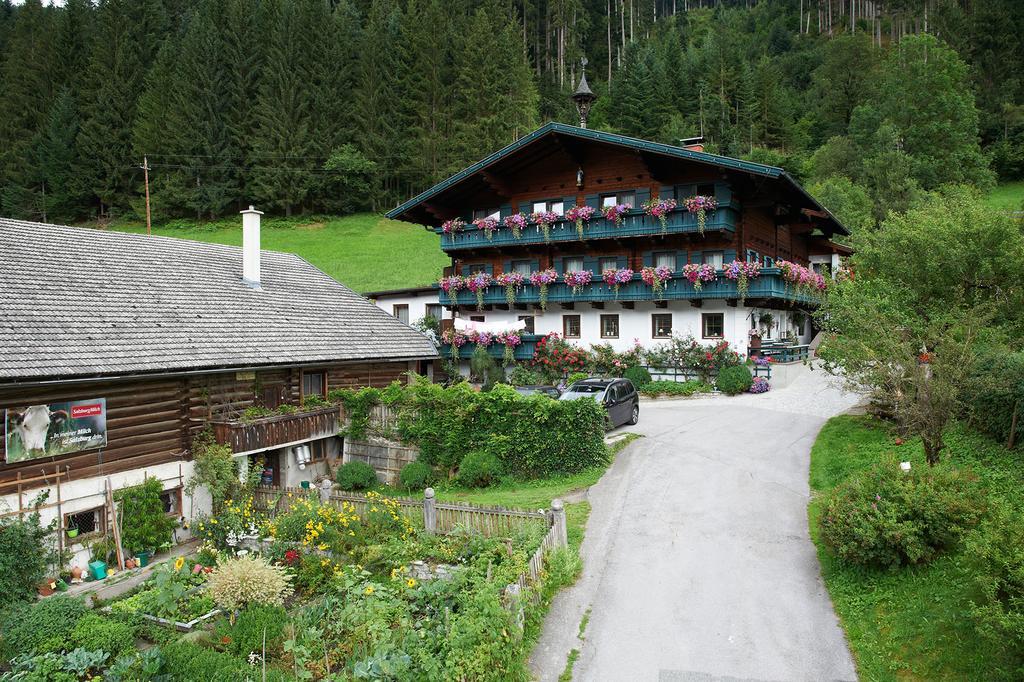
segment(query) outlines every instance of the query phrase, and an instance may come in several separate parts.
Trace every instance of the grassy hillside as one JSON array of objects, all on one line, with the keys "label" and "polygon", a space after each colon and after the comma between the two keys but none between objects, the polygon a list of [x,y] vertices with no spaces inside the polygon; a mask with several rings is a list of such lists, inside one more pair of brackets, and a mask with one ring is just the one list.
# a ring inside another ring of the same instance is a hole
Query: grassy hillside
[{"label": "grassy hillside", "polygon": [[[436,282],[448,260],[440,250],[438,237],[419,226],[387,219],[375,214],[360,214],[341,218],[322,217],[280,218],[264,218],[261,234],[262,249],[296,253],[357,292],[426,285]],[[152,228],[155,234],[221,244],[242,245],[241,216],[216,222],[197,224],[190,221],[175,221]],[[144,224],[133,222],[110,225],[110,229],[131,232],[145,232]]]},{"label": "grassy hillside", "polygon": [[999,184],[994,190],[985,197],[985,202],[993,208],[1009,210],[1024,210],[1024,181],[1013,181]]}]

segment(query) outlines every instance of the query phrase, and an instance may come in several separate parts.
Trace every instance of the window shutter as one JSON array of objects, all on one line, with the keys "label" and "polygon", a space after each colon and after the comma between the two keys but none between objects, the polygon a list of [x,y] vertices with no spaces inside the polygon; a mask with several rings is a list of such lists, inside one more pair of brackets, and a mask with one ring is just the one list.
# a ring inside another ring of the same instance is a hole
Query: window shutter
[{"label": "window shutter", "polygon": [[683,266],[688,263],[688,253],[685,251],[676,251],[676,269],[681,270]]},{"label": "window shutter", "polygon": [[597,194],[585,195],[585,205],[588,206],[593,207],[596,211],[600,211],[600,197]]},{"label": "window shutter", "polygon": [[731,202],[731,189],[729,185],[722,183],[715,183],[715,197],[720,205]]},{"label": "window shutter", "polygon": [[597,272],[599,265],[599,259],[596,257],[584,257],[584,269],[589,270],[599,275],[600,273]]},{"label": "window shutter", "polygon": [[493,276],[494,274],[493,269],[494,271],[493,264],[491,263],[485,263],[484,268],[485,272],[490,275]]},{"label": "window shutter", "polygon": [[620,269],[626,268],[628,261],[626,256],[617,256],[616,258],[617,268]]},{"label": "window shutter", "polygon": [[732,262],[732,261],[736,260],[736,251],[733,249],[726,249],[723,253],[723,262],[727,264]]},{"label": "window shutter", "polygon": [[540,261],[538,260],[531,260],[531,272],[535,272],[540,270]]},{"label": "window shutter", "polygon": [[664,185],[659,188],[659,199],[679,198],[676,196],[675,187],[671,186]]},{"label": "window shutter", "polygon": [[512,272],[512,265],[511,260],[507,260],[502,263],[502,273],[508,273]]},{"label": "window shutter", "polygon": [[696,264],[703,264],[703,252],[694,252],[690,254],[690,262]]},{"label": "window shutter", "polygon": [[572,196],[567,196],[563,198],[563,214],[576,205],[576,195]]},{"label": "window shutter", "polygon": [[559,257],[554,259],[553,265],[556,271],[560,276],[564,274],[563,263],[563,258]]},{"label": "window shutter", "polygon": [[499,207],[500,217],[502,218],[506,217],[512,214],[512,208],[511,204],[504,204]]},{"label": "window shutter", "polygon": [[636,209],[642,209],[644,203],[650,200],[651,193],[649,187],[644,187],[636,190],[636,206],[633,207]]},{"label": "window shutter", "polygon": [[642,255],[643,263],[644,267],[649,267],[653,266],[653,252],[649,251],[645,251]]}]

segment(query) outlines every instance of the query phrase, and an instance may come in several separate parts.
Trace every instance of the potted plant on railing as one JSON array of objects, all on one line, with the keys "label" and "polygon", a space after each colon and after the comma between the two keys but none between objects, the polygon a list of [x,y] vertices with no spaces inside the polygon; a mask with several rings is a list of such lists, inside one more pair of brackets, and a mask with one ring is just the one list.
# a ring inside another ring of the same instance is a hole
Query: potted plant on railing
[{"label": "potted plant on railing", "polygon": [[711,282],[716,280],[717,276],[715,268],[710,264],[702,264],[690,263],[683,266],[683,275],[693,286],[696,291],[700,291],[704,282]]},{"label": "potted plant on railing", "polygon": [[460,349],[467,342],[467,338],[462,332],[449,327],[443,331],[441,336],[442,342],[450,345],[450,357],[453,362],[458,362],[460,358]]},{"label": "potted plant on railing", "polygon": [[632,204],[616,204],[607,206],[602,209],[602,212],[606,220],[614,223],[617,227],[621,226],[624,218],[632,208]]},{"label": "potted plant on railing", "polygon": [[544,270],[533,272],[530,276],[530,283],[539,288],[539,301],[542,311],[546,311],[548,290],[548,286],[557,280],[557,273],[553,268],[548,268]]},{"label": "potted plant on railing", "polygon": [[456,275],[446,277],[442,277],[439,281],[439,287],[449,298],[452,305],[457,305],[457,292],[464,287],[465,283],[463,277]]},{"label": "potted plant on railing", "polygon": [[566,219],[574,222],[579,238],[583,239],[584,224],[589,222],[595,214],[595,209],[590,206],[573,206],[565,215]]},{"label": "potted plant on railing", "polygon": [[516,296],[519,290],[523,285],[525,279],[523,274],[518,272],[513,272],[500,273],[495,279],[495,283],[504,287],[507,302],[510,306],[515,304]]},{"label": "potted plant on railing", "polygon": [[743,305],[746,296],[749,290],[749,281],[760,276],[760,264],[755,261],[739,261],[735,260],[724,267],[724,275],[729,279],[737,281],[737,289],[740,305]]},{"label": "potted plant on railing", "polygon": [[465,221],[460,218],[455,218],[442,222],[442,232],[445,234],[453,235],[463,230],[466,225]]},{"label": "potted plant on railing", "polygon": [[551,226],[561,218],[560,214],[550,211],[542,211],[540,212],[534,212],[531,216],[531,220],[540,227],[544,235],[545,241],[550,241],[550,232]]},{"label": "potted plant on railing", "polygon": [[503,358],[505,367],[514,361],[514,356],[515,348],[521,344],[522,340],[521,336],[517,332],[509,331],[500,334],[495,338],[496,342],[504,345],[504,354]]},{"label": "potted plant on railing", "polygon": [[79,529],[76,522],[72,520],[69,523],[66,529],[66,533],[68,538],[76,538],[79,533]]},{"label": "potted plant on railing", "polygon": [[503,224],[512,231],[513,237],[520,240],[523,230],[527,225],[527,218],[522,212],[506,216],[503,220]]},{"label": "potted plant on railing", "polygon": [[707,213],[716,210],[718,206],[717,200],[713,196],[696,195],[684,200],[684,206],[691,214],[696,214],[697,218],[699,233],[703,236],[705,229]]},{"label": "potted plant on railing", "polygon": [[477,228],[483,232],[488,240],[493,239],[493,233],[498,229],[499,225],[497,219],[490,217],[475,219],[473,223]]},{"label": "potted plant on railing", "polygon": [[476,272],[465,278],[465,287],[476,295],[477,310],[482,310],[484,303],[484,296],[487,288],[492,282],[492,278],[487,272]]},{"label": "potted plant on railing", "polygon": [[749,343],[749,349],[761,349],[761,333],[760,329],[756,328],[752,328],[748,331]]},{"label": "potted plant on railing", "polygon": [[613,288],[615,298],[618,299],[619,291],[621,285],[629,282],[633,276],[633,270],[626,268],[609,268],[602,273],[602,277],[606,284]]},{"label": "potted plant on railing", "polygon": [[570,271],[565,273],[564,278],[566,285],[570,286],[574,297],[581,292],[583,287],[590,284],[593,278],[593,273],[589,270],[581,270],[579,271]]},{"label": "potted plant on railing", "polygon": [[820,296],[827,288],[827,279],[819,273],[815,273],[812,269],[803,266],[786,260],[778,260],[775,265],[780,269],[781,276],[786,283],[787,291],[792,291],[793,300],[802,292],[811,297]]},{"label": "potted plant on railing", "polygon": [[676,200],[672,198],[664,199],[651,199],[643,204],[643,208],[646,214],[657,218],[660,222],[662,235],[667,232],[667,215],[676,208],[677,204]]},{"label": "potted plant on railing", "polygon": [[654,267],[644,267],[641,272],[641,277],[645,284],[652,287],[653,292],[657,298],[663,292],[665,283],[672,277],[673,273],[672,269],[663,265]]}]

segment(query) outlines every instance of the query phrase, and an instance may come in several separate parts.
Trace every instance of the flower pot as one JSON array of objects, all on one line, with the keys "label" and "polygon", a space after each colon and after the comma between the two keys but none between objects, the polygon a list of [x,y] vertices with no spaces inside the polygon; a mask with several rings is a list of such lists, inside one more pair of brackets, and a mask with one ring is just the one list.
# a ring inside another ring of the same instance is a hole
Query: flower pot
[{"label": "flower pot", "polygon": [[79,532],[80,531],[76,528],[70,528],[66,530],[66,531],[68,538],[74,538],[78,536]]},{"label": "flower pot", "polygon": [[55,583],[51,581],[47,580],[37,586],[37,591],[39,595],[45,597],[54,594],[55,590]]},{"label": "flower pot", "polygon": [[90,572],[94,579],[101,580],[107,577],[107,566],[105,562],[101,561],[93,561],[88,564]]},{"label": "flower pot", "polygon": [[136,562],[134,558],[129,558],[125,560],[125,569],[130,570],[136,568]]},{"label": "flower pot", "polygon": [[78,583],[82,582],[83,569],[76,565],[71,567],[70,571],[72,583]]}]

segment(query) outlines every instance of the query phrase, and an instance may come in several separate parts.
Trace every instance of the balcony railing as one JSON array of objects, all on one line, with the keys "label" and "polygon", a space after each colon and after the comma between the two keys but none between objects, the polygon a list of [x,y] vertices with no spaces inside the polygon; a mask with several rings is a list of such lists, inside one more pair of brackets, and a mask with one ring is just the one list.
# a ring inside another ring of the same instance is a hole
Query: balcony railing
[{"label": "balcony railing", "polygon": [[[518,361],[532,359],[535,353],[536,343],[544,336],[532,334],[522,334],[520,345],[514,349],[514,358]],[[488,346],[488,353],[493,357],[500,360],[504,358],[505,345],[495,343]],[[476,343],[467,343],[459,348],[459,356],[463,359],[469,359],[476,350]],[[451,344],[441,344],[440,355],[444,358],[451,358]]]},{"label": "balcony railing", "polygon": [[239,454],[286,446],[338,434],[339,428],[339,408],[334,406],[288,415],[277,415],[248,421],[240,420],[215,420],[210,422],[216,442],[230,446],[234,454]]},{"label": "balcony railing", "polygon": [[[531,224],[523,230],[520,238],[515,238],[510,229],[500,226],[488,240],[485,233],[470,224],[461,232],[444,235],[439,227],[434,230],[441,235],[441,248],[445,251],[509,245],[542,243],[546,241],[543,232],[539,226]],[[646,215],[642,210],[634,209],[627,215],[619,227],[599,214],[583,226],[583,240],[659,235],[663,227],[657,218]],[[705,231],[735,231],[738,215],[738,206],[733,202],[723,202],[716,210],[706,214]],[[679,207],[667,216],[665,234],[680,234],[697,233],[699,229],[697,215]],[[549,241],[554,242],[568,242],[580,240],[575,223],[567,220],[560,220],[551,227]]]},{"label": "balcony railing", "polygon": [[[576,294],[561,280],[548,286],[547,301],[551,303],[627,301],[739,299],[738,282],[724,277],[723,271],[718,270],[716,282],[704,282],[699,292],[681,273],[675,273],[656,297],[651,287],[643,282],[639,273],[634,274],[632,280],[621,285],[617,294],[613,287],[606,284],[595,275],[595,281]],[[778,268],[762,268],[759,277],[749,280],[746,299],[776,298],[811,304],[819,303],[817,298],[802,291],[798,291],[784,280]],[[483,301],[485,305],[507,305],[504,286],[490,285],[485,292]],[[540,303],[540,287],[526,285],[517,293],[515,302],[525,304]],[[459,306],[476,306],[477,300],[474,292],[463,290],[457,293],[456,301]],[[451,298],[443,292],[439,292],[441,304],[452,304]]]}]

